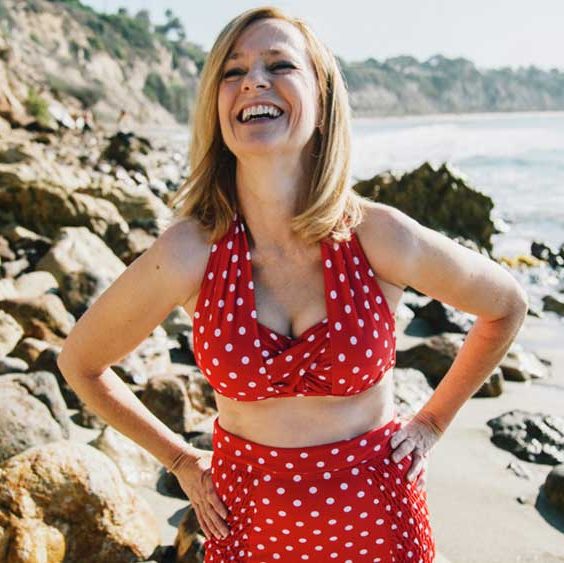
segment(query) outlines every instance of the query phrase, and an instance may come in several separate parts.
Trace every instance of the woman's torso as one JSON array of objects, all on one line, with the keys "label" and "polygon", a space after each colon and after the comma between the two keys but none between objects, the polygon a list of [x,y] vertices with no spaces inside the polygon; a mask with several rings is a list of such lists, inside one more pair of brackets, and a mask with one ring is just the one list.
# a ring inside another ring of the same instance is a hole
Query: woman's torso
[{"label": "woman's torso", "polygon": [[[348,396],[315,396],[277,397],[254,401],[237,401],[215,392],[216,402],[222,426],[228,431],[258,443],[282,447],[299,447],[326,443],[352,437],[370,429],[384,424],[394,415],[393,386],[391,367],[377,383],[360,393]],[[326,316],[323,270],[319,248],[312,248],[308,251],[291,257],[253,255],[253,274],[258,320],[264,325],[283,334],[301,334]],[[403,292],[400,287],[377,277],[377,281],[390,310],[394,315]],[[185,311],[193,318],[199,295],[199,289],[184,304]],[[355,230],[363,248],[376,244],[375,240],[366,240],[361,223]],[[204,260],[200,266],[203,279],[206,264]],[[207,257],[206,249],[202,249],[201,255]],[[209,245],[202,238],[202,243],[207,249]],[[330,377],[339,377],[335,371]],[[371,264],[376,273],[379,268]]]}]

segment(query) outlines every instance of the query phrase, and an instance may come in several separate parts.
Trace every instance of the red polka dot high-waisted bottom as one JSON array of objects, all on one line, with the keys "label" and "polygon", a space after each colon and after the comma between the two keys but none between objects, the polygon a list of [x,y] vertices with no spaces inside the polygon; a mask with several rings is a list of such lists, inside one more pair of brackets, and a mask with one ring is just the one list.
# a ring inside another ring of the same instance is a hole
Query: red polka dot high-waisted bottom
[{"label": "red polka dot high-waisted bottom", "polygon": [[349,439],[307,447],[273,447],[256,443],[226,431],[215,418],[213,432],[212,479],[219,495],[229,512],[226,522],[230,532],[226,538],[209,537],[204,544],[206,562],[324,562],[333,560],[339,563],[376,562],[433,562],[435,557],[435,543],[430,523],[426,492],[407,479],[407,472],[413,459],[409,453],[398,464],[391,459],[390,437],[403,423],[396,414],[388,423]]}]

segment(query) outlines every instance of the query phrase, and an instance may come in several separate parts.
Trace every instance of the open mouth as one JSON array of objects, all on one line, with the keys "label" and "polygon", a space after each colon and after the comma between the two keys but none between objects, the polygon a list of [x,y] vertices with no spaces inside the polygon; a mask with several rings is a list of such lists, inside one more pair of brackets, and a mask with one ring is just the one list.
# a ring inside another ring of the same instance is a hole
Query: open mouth
[{"label": "open mouth", "polygon": [[280,113],[276,116],[267,113],[256,115],[252,115],[245,121],[242,120],[243,110],[237,115],[237,119],[241,124],[260,123],[264,123],[268,121],[274,121],[280,118],[285,113],[279,108],[277,108]]}]

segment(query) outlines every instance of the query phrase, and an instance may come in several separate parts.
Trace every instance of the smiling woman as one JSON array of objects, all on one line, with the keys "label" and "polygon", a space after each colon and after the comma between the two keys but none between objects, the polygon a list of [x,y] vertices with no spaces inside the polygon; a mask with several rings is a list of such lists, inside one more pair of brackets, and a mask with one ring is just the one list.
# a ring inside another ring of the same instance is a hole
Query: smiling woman
[{"label": "smiling woman", "polygon": [[[190,147],[190,174],[170,204],[176,212],[175,221],[111,286],[79,320],[66,341],[57,364],[89,408],[154,454],[173,472],[189,498],[205,536],[205,561],[328,561],[433,562],[436,550],[424,486],[425,460],[458,408],[475,392],[505,354],[527,311],[522,291],[512,276],[497,264],[422,225],[397,209],[363,199],[352,189],[349,176],[351,123],[347,91],[335,58],[302,20],[289,17],[276,8],[265,7],[246,11],[222,29],[203,67]],[[213,390],[218,410],[213,429],[213,454],[187,445],[144,406],[109,367],[133,350],[178,305],[193,318],[193,352],[199,367]],[[407,285],[479,317],[451,368],[426,404],[403,426],[395,411],[392,375],[396,357],[395,310]]]},{"label": "smiling woman", "polygon": [[[366,225],[377,214],[349,187],[350,115],[345,86],[335,58],[304,22],[271,7],[245,12],[224,27],[213,47],[203,70],[190,152],[192,172],[173,203],[184,201],[177,217],[193,216],[210,233],[209,250],[198,288],[183,306],[193,318],[194,348],[198,364],[214,389],[219,415],[214,424],[212,466],[200,465],[207,495],[200,494],[195,483],[202,481],[192,462],[174,470],[190,497],[206,537],[206,561],[404,561],[432,562],[435,550],[424,489],[405,478],[414,456],[408,453],[392,472],[390,438],[402,426],[394,411],[390,373],[395,361],[395,308],[401,288],[378,280],[360,239],[369,235]],[[435,431],[419,427],[435,438]]]}]

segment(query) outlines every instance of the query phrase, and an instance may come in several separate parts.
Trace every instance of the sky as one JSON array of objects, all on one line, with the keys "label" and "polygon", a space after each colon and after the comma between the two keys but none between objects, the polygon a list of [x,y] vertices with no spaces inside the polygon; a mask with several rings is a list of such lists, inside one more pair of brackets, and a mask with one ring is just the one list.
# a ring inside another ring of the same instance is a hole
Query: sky
[{"label": "sky", "polygon": [[330,2],[326,0],[299,0],[252,2],[240,0],[206,0],[193,3],[186,0],[82,0],[82,2],[104,12],[115,13],[119,7],[125,7],[132,15],[141,9],[148,9],[153,22],[164,22],[164,9],[169,8],[183,21],[187,34],[187,39],[200,45],[208,52],[222,28],[234,17],[245,10],[264,5],[275,5],[290,15],[304,19],[332,52],[347,61],[361,61],[371,57],[380,61],[393,56],[410,55],[423,62],[437,53],[449,58],[463,57],[470,60],[479,68],[519,67],[534,65],[546,71],[555,67],[564,71],[564,36],[562,25],[564,21],[564,0],[411,0],[349,0],[345,2]]}]

